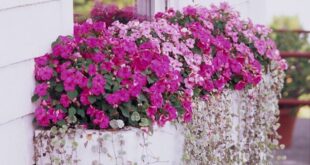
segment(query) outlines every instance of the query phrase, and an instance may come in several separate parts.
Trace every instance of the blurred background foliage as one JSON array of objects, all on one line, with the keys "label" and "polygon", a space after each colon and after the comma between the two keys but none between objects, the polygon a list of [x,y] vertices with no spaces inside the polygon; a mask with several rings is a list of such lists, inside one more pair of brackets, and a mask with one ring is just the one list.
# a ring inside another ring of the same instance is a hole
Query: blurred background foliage
[{"label": "blurred background foliage", "polygon": [[[309,99],[310,99],[310,60],[307,58],[287,58],[287,60],[289,67],[286,73],[285,82],[282,94],[284,98]],[[272,33],[272,37],[275,41],[280,51],[303,52],[310,52],[310,46],[308,36],[308,34],[304,33],[284,32],[286,33]],[[283,17],[275,17],[270,27],[274,29],[291,30],[301,30],[302,27],[299,21],[298,17],[287,17],[281,16]]]},{"label": "blurred background foliage", "polygon": [[93,8],[96,3],[110,4],[114,4],[118,6],[119,8],[123,8],[127,6],[133,6],[135,2],[135,0],[74,0],[74,11],[75,15],[79,16],[81,18],[85,19],[90,17],[90,12],[92,8]]}]

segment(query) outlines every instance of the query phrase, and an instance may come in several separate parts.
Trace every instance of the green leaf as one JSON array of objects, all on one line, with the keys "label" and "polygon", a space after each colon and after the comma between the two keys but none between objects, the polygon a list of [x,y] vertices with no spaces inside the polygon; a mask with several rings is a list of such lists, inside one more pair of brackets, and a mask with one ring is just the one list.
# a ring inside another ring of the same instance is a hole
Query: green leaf
[{"label": "green leaf", "polygon": [[57,122],[57,125],[62,127],[62,126],[66,124],[67,123],[63,120],[61,120]]},{"label": "green leaf", "polygon": [[56,91],[58,92],[62,92],[64,88],[62,84],[57,84],[55,88]]},{"label": "green leaf", "polygon": [[77,121],[77,117],[75,116],[69,116],[68,121],[70,123],[76,123]]},{"label": "green leaf", "polygon": [[92,87],[92,80],[91,78],[88,80],[87,87],[90,88]]},{"label": "green leaf", "polygon": [[39,98],[40,97],[36,94],[32,96],[31,99],[32,102],[36,102]]},{"label": "green leaf", "polygon": [[49,99],[49,95],[48,94],[42,97],[43,100],[48,100]]},{"label": "green leaf", "polygon": [[88,99],[91,104],[95,103],[96,101],[96,96],[88,96]]},{"label": "green leaf", "polygon": [[146,127],[150,125],[151,123],[149,119],[145,118],[141,118],[141,120],[139,124],[139,126],[144,127]]},{"label": "green leaf", "polygon": [[83,118],[85,118],[85,111],[82,109],[78,109],[77,112],[77,114]]},{"label": "green leaf", "polygon": [[120,87],[119,83],[114,83],[113,86],[112,91],[114,92],[120,89]]},{"label": "green leaf", "polygon": [[156,82],[157,78],[154,76],[148,76],[147,79],[149,84],[154,84],[152,83]]},{"label": "green leaf", "polygon": [[148,103],[147,97],[145,95],[141,94],[138,96],[138,102],[141,103]]},{"label": "green leaf", "polygon": [[132,121],[139,121],[140,119],[140,114],[139,113],[135,111],[135,112],[132,113],[131,118]]},{"label": "green leaf", "polygon": [[122,115],[128,118],[130,117],[130,115],[128,109],[121,106],[118,108],[120,108]]},{"label": "green leaf", "polygon": [[76,113],[76,109],[74,107],[70,107],[68,111],[69,116],[74,116]]},{"label": "green leaf", "polygon": [[70,99],[72,100],[78,96],[78,92],[79,91],[75,90],[67,93]]}]

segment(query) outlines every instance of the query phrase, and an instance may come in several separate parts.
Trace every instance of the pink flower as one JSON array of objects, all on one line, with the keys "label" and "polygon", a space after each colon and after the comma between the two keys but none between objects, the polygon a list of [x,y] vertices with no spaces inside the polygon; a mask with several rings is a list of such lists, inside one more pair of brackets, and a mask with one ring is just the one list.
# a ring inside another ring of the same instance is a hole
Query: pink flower
[{"label": "pink flower", "polygon": [[38,57],[37,56],[34,60],[36,65],[40,66],[44,66],[47,65],[48,61],[48,60],[50,56],[49,54],[45,54],[45,55]]},{"label": "pink flower", "polygon": [[59,121],[64,119],[65,115],[62,110],[59,110],[49,109],[48,112],[49,119],[52,120],[53,123],[57,123]]},{"label": "pink flower", "polygon": [[226,83],[225,78],[224,77],[220,77],[220,78],[214,81],[214,85],[216,88],[217,89],[220,91],[222,91],[222,90],[224,87]]},{"label": "pink flower", "polygon": [[267,46],[265,41],[263,40],[256,40],[254,43],[254,45],[257,50],[259,54],[263,55],[266,51]]},{"label": "pink flower", "polygon": [[237,60],[233,59],[229,59],[230,65],[230,67],[233,73],[237,74],[241,74],[242,70],[242,66]]},{"label": "pink flower", "polygon": [[162,77],[168,72],[169,68],[169,60],[167,56],[163,56],[160,58],[154,59],[151,63],[150,67],[152,71],[156,72],[155,73],[158,77]]},{"label": "pink flower", "polygon": [[215,87],[213,81],[212,80],[208,80],[208,79],[204,81],[203,88],[207,91],[211,92]]},{"label": "pink flower", "polygon": [[111,72],[113,64],[110,62],[103,62],[103,64],[102,62],[100,66],[101,70],[104,70],[108,72]]},{"label": "pink flower", "polygon": [[60,56],[65,59],[69,59],[71,56],[76,45],[73,40],[73,39],[67,36],[60,36],[58,37],[58,41],[52,48],[54,57],[55,56]]},{"label": "pink flower", "polygon": [[222,49],[226,51],[230,50],[231,46],[231,44],[228,39],[227,39],[222,36],[218,36],[213,40],[212,41],[212,42],[217,48]]},{"label": "pink flower", "polygon": [[184,99],[182,102],[182,106],[185,110],[185,112],[183,116],[183,120],[186,122],[190,122],[192,118],[192,102],[188,99]]},{"label": "pink flower", "polygon": [[148,96],[150,96],[151,105],[158,108],[162,108],[161,107],[163,104],[163,98],[161,94],[159,93],[152,93]]},{"label": "pink flower", "polygon": [[103,61],[104,61],[105,58],[103,54],[99,52],[100,53],[96,53],[92,56],[92,60],[97,63],[99,63]]},{"label": "pink flower", "polygon": [[186,111],[183,116],[183,118],[184,122],[188,123],[189,122],[192,120],[192,113],[187,111]]},{"label": "pink flower", "polygon": [[158,122],[157,120],[158,125],[162,127],[163,126],[164,126],[169,119],[167,118],[169,117],[163,114],[162,113],[159,117]]},{"label": "pink flower", "polygon": [[146,111],[147,116],[153,120],[154,121],[155,120],[155,116],[157,112],[157,108],[153,106],[150,106]]},{"label": "pink flower", "polygon": [[50,122],[49,117],[47,114],[46,110],[43,107],[39,106],[35,111],[35,115],[34,113],[37,122],[39,125],[45,127],[49,126]]},{"label": "pink flower", "polygon": [[48,84],[46,83],[43,83],[36,85],[35,90],[35,92],[33,92],[39,96],[41,96],[41,97],[46,95],[47,93],[48,88]]},{"label": "pink flower", "polygon": [[70,69],[66,69],[67,66],[71,64],[69,63],[64,63],[61,68],[61,74],[60,79],[64,81],[69,77],[73,77],[75,72],[76,72],[76,70],[72,68]]},{"label": "pink flower", "polygon": [[91,64],[88,66],[88,74],[91,76],[95,75],[97,71],[96,66],[97,65]]},{"label": "pink flower", "polygon": [[176,119],[177,117],[177,111],[170,103],[166,103],[163,108],[164,110],[168,112],[169,116],[169,119],[170,121]]},{"label": "pink flower", "polygon": [[119,69],[117,73],[117,75],[119,78],[126,79],[130,78],[132,74],[131,75],[131,71],[129,67],[123,67]]},{"label": "pink flower", "polygon": [[88,95],[89,97],[90,95],[88,90],[83,90],[81,94],[80,95],[80,102],[84,105],[89,105],[90,103],[88,99]]},{"label": "pink flower", "polygon": [[61,105],[62,105],[66,108],[68,108],[71,102],[69,97],[67,96],[69,95],[63,94],[62,93],[60,100]]},{"label": "pink flower", "polygon": [[285,59],[283,59],[279,61],[279,66],[281,70],[286,70],[288,67],[288,65]]},{"label": "pink flower", "polygon": [[195,43],[195,40],[191,38],[190,38],[186,40],[186,44],[189,48],[193,48]]},{"label": "pink flower", "polygon": [[106,116],[102,110],[99,110],[91,106],[87,109],[87,115],[89,115],[92,119],[92,121],[94,125],[98,125],[101,129],[108,128],[109,126],[109,117],[107,115]]},{"label": "pink flower", "polygon": [[106,97],[106,101],[111,105],[117,105],[121,103],[122,102],[128,102],[130,98],[129,92],[127,90],[121,89],[123,90],[116,91],[115,93],[107,95]]},{"label": "pink flower", "polygon": [[236,91],[237,90],[241,90],[245,88],[246,84],[244,81],[239,81],[235,86]]},{"label": "pink flower", "polygon": [[76,86],[75,80],[74,76],[70,76],[72,77],[67,77],[64,81],[64,87],[65,91],[70,92],[70,91],[74,91]]},{"label": "pink flower", "polygon": [[36,70],[35,74],[36,72],[36,77],[38,80],[42,80],[46,81],[51,79],[53,75],[53,69],[47,66],[43,67],[37,67]]},{"label": "pink flower", "polygon": [[90,92],[97,96],[101,94],[104,94],[105,90],[104,89],[105,84],[105,80],[103,76],[99,74],[95,74],[97,75],[93,78],[92,82],[92,86],[90,90]]},{"label": "pink flower", "polygon": [[90,117],[94,117],[97,110],[92,106],[89,106],[86,112],[86,114],[90,116]]},{"label": "pink flower", "polygon": [[188,6],[184,8],[183,11],[184,14],[190,16],[195,16],[197,13],[197,9],[195,7],[191,6]]},{"label": "pink flower", "polygon": [[74,83],[78,85],[79,85],[80,88],[84,88],[87,87],[88,80],[84,74],[79,71],[78,70],[75,74],[75,79]]},{"label": "pink flower", "polygon": [[98,126],[102,129],[108,128],[109,126],[109,118],[108,116],[103,113],[105,112],[100,111],[96,111],[95,116],[93,120],[93,123],[96,125],[100,125]]}]

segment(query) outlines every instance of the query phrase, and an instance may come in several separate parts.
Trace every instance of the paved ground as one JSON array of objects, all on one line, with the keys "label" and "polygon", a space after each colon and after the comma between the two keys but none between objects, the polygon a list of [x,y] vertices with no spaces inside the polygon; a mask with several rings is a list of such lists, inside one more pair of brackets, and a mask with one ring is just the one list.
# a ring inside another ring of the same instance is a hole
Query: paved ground
[{"label": "paved ground", "polygon": [[287,160],[280,163],[282,165],[310,165],[310,119],[298,119],[295,128],[293,139],[293,143],[291,147],[291,148],[283,150],[279,154],[287,156]]}]

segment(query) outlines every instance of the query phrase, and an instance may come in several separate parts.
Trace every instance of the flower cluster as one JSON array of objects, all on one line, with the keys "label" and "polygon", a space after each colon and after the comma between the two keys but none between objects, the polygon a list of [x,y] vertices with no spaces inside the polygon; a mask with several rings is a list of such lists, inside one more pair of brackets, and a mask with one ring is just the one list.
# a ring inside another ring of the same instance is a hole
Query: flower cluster
[{"label": "flower cluster", "polygon": [[[183,106],[191,98],[183,94],[184,92],[181,87],[182,79],[180,71],[170,67],[170,60],[155,49],[155,45],[147,40],[142,41],[138,44],[131,40],[113,37],[110,31],[108,31],[103,22],[93,22],[89,21],[75,27],[75,31],[74,38],[67,36],[60,36],[52,46],[52,52],[41,57],[36,58],[35,76],[37,83],[34,94],[33,102],[40,98],[40,104],[36,110],[35,115],[37,122],[40,126],[49,126],[57,124],[85,124],[90,128],[109,128],[109,120],[115,120],[122,119],[126,125],[139,126],[149,126],[155,122],[163,126],[167,121],[171,121],[183,116],[190,116],[189,107]],[[190,119],[184,118],[185,122]]]},{"label": "flower cluster", "polygon": [[179,28],[179,36],[178,40],[182,44],[176,43],[172,40],[168,41],[175,46],[176,50],[173,54],[184,59],[186,77],[185,78],[185,85],[190,88],[197,88],[200,93],[199,95],[207,93],[221,92],[223,88],[227,87],[239,90],[258,84],[262,78],[263,69],[269,65],[271,61],[275,61],[280,69],[286,69],[286,62],[282,60],[276,47],[274,42],[269,38],[270,29],[262,25],[255,25],[249,20],[245,21],[240,19],[239,13],[235,11],[226,3],[223,3],[218,6],[213,5],[209,8],[187,6],[182,12],[171,9],[164,13],[158,13],[155,17],[157,21],[167,20],[171,25]]},{"label": "flower cluster", "polygon": [[[207,98],[212,94],[222,92],[224,88],[231,88],[239,90],[258,84],[261,79],[264,68],[268,66],[271,61],[275,61],[280,69],[284,69],[285,64],[281,59],[273,42],[268,36],[269,30],[263,26],[253,24],[249,21],[241,21],[238,14],[224,3],[217,7],[212,5],[211,9],[199,7],[186,7],[183,12],[175,11],[171,9],[164,13],[158,13],[153,21],[131,21],[124,23],[117,21],[108,26],[99,19],[89,20],[81,24],[75,25],[74,37],[66,36],[61,36],[52,44],[52,52],[35,59],[35,76],[37,83],[32,101],[40,100],[40,104],[36,110],[35,115],[38,125],[47,126],[67,124],[83,124],[90,128],[107,128],[111,126],[111,122],[121,120],[126,125],[141,127],[152,126],[155,122],[162,127],[166,122],[179,119],[185,122],[191,121],[192,113],[193,97],[200,97]],[[106,17],[106,12],[101,17]]]}]

